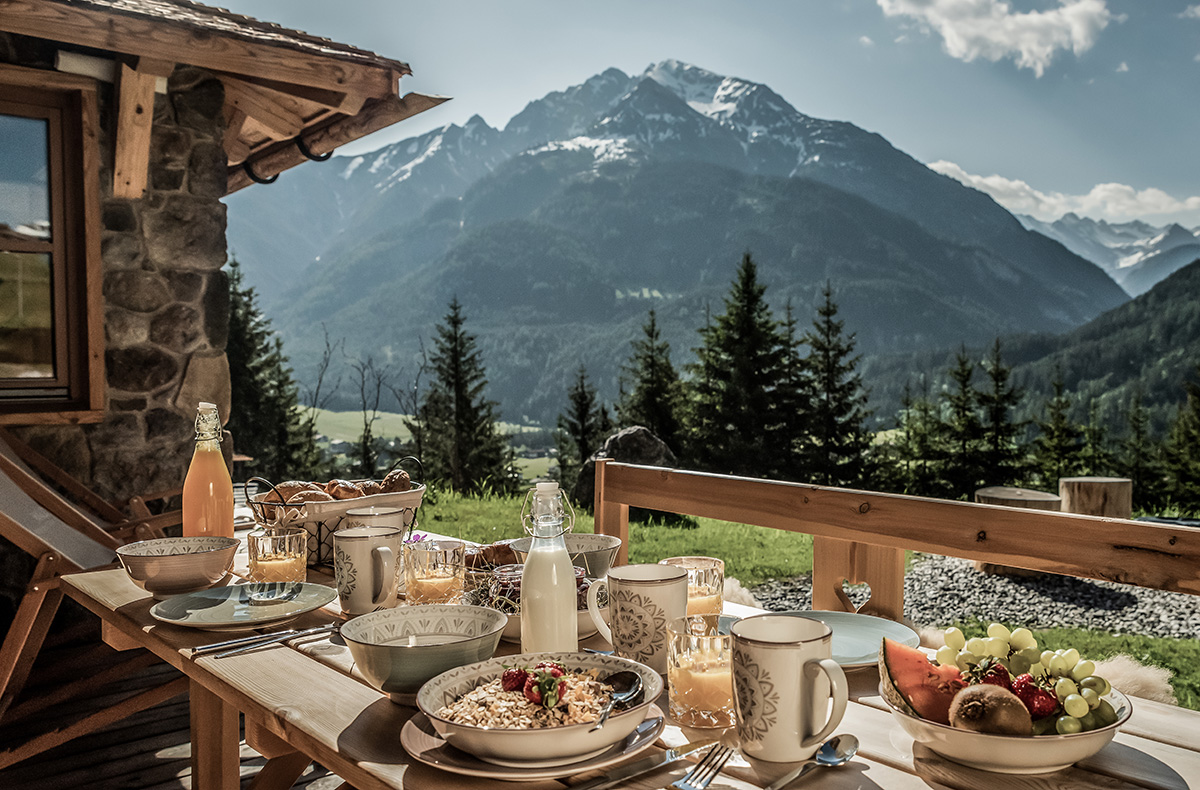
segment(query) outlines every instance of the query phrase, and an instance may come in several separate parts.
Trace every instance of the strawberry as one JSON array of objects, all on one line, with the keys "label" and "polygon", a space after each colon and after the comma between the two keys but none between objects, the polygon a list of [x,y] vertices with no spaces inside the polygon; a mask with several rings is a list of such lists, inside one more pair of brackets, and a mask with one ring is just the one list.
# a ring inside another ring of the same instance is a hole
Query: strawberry
[{"label": "strawberry", "polygon": [[1036,720],[1052,715],[1057,711],[1059,704],[1056,694],[1048,689],[1041,687],[1030,673],[1026,673],[1013,680],[1012,691],[1023,702],[1030,713],[1032,718]]},{"label": "strawberry", "polygon": [[510,668],[506,668],[501,677],[502,689],[505,691],[513,691],[522,690],[529,675],[528,671],[523,668],[514,667]]},{"label": "strawberry", "polygon": [[532,703],[536,705],[541,704],[543,699],[541,687],[532,673],[528,673],[524,682],[523,691],[525,697]]},{"label": "strawberry", "polygon": [[989,684],[999,686],[1008,690],[1013,690],[1012,679],[1008,669],[996,659],[990,657],[984,659],[977,666],[970,670],[971,682]]},{"label": "strawberry", "polygon": [[565,672],[564,667],[556,662],[544,661],[535,665],[534,670],[545,670],[551,673],[552,677],[562,677]]}]

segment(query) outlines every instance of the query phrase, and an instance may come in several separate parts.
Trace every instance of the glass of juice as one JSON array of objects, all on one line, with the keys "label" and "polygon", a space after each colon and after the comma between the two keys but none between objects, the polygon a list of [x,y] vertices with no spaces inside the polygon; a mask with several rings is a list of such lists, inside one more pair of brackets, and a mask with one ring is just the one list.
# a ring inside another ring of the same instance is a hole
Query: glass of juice
[{"label": "glass of juice", "polygon": [[308,534],[306,530],[298,528],[273,528],[253,531],[247,535],[250,583],[248,593],[252,602],[278,601],[281,597],[293,597],[307,577],[307,550]]},{"label": "glass of juice", "polygon": [[668,625],[668,700],[672,720],[681,725],[698,728],[725,728],[734,725],[732,666],[732,636],[719,633],[719,615],[693,615],[672,620]]},{"label": "glass of juice", "polygon": [[456,603],[461,601],[464,591],[465,569],[465,544],[459,541],[427,539],[404,544],[405,601],[409,604]]},{"label": "glass of juice", "polygon": [[688,576],[688,596],[687,615],[711,614],[716,615],[721,614],[723,605],[724,561],[718,558],[698,556],[681,556],[662,559],[659,564],[670,565],[686,569]]}]

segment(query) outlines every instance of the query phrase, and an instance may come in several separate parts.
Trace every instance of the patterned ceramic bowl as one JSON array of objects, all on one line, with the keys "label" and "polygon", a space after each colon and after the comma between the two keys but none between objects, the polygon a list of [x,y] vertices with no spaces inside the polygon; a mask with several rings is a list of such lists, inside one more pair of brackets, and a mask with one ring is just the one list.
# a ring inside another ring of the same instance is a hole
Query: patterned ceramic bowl
[{"label": "patterned ceramic bowl", "polygon": [[227,580],[239,543],[236,538],[216,537],[170,537],[143,541],[119,547],[116,552],[121,563],[131,579],[137,586],[160,600],[175,595],[194,592],[216,586]]},{"label": "patterned ceramic bowl", "polygon": [[[482,760],[505,766],[534,768],[561,765],[586,759],[599,754],[626,738],[646,717],[647,709],[663,690],[663,678],[644,664],[618,657],[580,652],[523,654],[495,658],[442,673],[422,686],[417,695],[417,705],[429,718],[437,732],[451,745]],[[605,726],[592,732],[593,722],[538,729],[511,729],[455,723],[437,715],[439,710],[480,685],[500,677],[507,666],[533,666],[544,660],[556,661],[570,670],[596,670],[600,679],[624,670],[636,671],[641,677],[644,692],[637,704],[611,716]]]},{"label": "patterned ceramic bowl", "polygon": [[494,653],[508,617],[497,610],[479,606],[444,604],[425,604],[387,609],[353,618],[341,627],[341,632],[359,669],[368,681],[398,703],[413,705],[417,690],[429,679],[450,669],[491,657]]},{"label": "patterned ceramic bowl", "polygon": [[917,742],[948,759],[980,770],[1011,774],[1034,774],[1058,771],[1095,754],[1112,740],[1120,726],[1128,720],[1132,711],[1131,702],[1121,692],[1113,690],[1105,697],[1117,712],[1118,719],[1115,723],[1094,730],[1067,735],[1011,736],[975,732],[933,722],[904,713],[888,704],[888,708],[902,728]]},{"label": "patterned ceramic bowl", "polygon": [[[621,544],[620,538],[601,534],[568,534],[563,537],[573,565],[583,567],[588,578],[595,579],[603,578],[611,568]],[[530,550],[532,538],[527,537],[512,541],[511,546],[519,562],[523,564]]]}]

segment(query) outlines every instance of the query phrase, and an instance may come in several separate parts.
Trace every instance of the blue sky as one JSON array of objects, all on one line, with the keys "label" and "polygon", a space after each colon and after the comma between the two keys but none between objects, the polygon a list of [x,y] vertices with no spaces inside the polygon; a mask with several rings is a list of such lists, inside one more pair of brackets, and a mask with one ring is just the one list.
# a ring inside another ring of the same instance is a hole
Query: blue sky
[{"label": "blue sky", "polygon": [[341,151],[360,152],[479,114],[494,126],[502,126],[528,102],[614,66],[632,74],[672,57],[723,74],[766,83],[806,115],[850,121],[881,135],[916,158],[990,193],[1009,208],[1050,219],[1069,211],[1117,222],[1139,217],[1158,225],[1171,221],[1200,225],[1200,0],[760,0],[735,3],[706,0],[609,0],[603,4],[542,0],[339,0],[222,0],[232,10],[366,48],[411,63],[415,76],[402,80],[401,90],[452,95],[455,100]]}]

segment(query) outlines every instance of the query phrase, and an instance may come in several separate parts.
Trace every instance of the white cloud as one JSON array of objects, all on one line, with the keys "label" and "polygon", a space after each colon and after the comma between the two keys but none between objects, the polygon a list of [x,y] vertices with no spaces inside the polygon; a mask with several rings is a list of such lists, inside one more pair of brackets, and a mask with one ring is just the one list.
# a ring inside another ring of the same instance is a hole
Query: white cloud
[{"label": "white cloud", "polygon": [[931,169],[986,193],[1007,209],[1015,213],[1027,214],[1044,221],[1053,221],[1070,212],[1097,219],[1119,222],[1141,219],[1160,222],[1167,221],[1181,222],[1190,227],[1200,222],[1200,195],[1178,199],[1159,189],[1153,188],[1138,190],[1131,186],[1117,183],[1096,184],[1087,194],[1073,195],[1057,192],[1043,192],[1020,180],[1009,179],[999,175],[981,176],[968,173],[954,162],[939,161],[928,164]]},{"label": "white cloud", "polygon": [[1069,50],[1078,56],[1094,45],[1100,32],[1112,21],[1121,21],[1121,16],[1110,13],[1105,0],[1059,0],[1059,7],[1044,11],[1015,12],[1004,0],[876,0],[885,15],[909,17],[942,36],[946,53],[967,63],[981,57],[994,62],[1011,57],[1019,67],[1031,69],[1040,78],[1059,50]]},{"label": "white cloud", "polygon": [[1130,69],[1127,62],[1122,61],[1116,69],[1116,72],[1121,73],[1129,72]]},{"label": "white cloud", "polygon": [[1200,19],[1200,4],[1187,7],[1184,11],[1179,14],[1179,18],[1190,19]]},{"label": "white cloud", "polygon": [[858,43],[865,47],[870,47],[874,46],[874,41],[869,37],[865,35],[859,36]]}]

